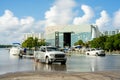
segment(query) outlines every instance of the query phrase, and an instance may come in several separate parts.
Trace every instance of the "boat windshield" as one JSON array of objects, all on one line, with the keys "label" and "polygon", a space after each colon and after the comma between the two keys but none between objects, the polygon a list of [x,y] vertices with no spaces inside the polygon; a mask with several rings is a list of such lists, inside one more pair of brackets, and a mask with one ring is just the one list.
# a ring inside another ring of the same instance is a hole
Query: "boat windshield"
[{"label": "boat windshield", "polygon": [[100,48],[96,48],[96,50],[103,50]]},{"label": "boat windshield", "polygon": [[16,43],[12,43],[14,44],[11,46],[16,47],[20,47],[20,44]]},{"label": "boat windshield", "polygon": [[95,49],[91,49],[91,51],[95,51]]},{"label": "boat windshield", "polygon": [[59,49],[55,47],[47,47],[47,51],[59,51]]}]

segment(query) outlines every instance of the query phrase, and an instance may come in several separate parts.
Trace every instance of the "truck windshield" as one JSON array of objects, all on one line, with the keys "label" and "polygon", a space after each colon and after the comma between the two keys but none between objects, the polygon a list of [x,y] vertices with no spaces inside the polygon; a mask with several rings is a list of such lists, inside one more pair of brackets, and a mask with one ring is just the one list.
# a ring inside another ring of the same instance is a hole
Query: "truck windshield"
[{"label": "truck windshield", "polygon": [[47,51],[59,51],[59,49],[55,47],[47,47]]}]

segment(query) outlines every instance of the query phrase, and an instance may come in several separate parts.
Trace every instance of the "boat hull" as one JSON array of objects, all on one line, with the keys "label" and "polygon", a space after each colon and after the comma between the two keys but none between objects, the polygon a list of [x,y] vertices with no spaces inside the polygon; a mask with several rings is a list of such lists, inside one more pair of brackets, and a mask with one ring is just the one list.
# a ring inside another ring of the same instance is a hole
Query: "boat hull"
[{"label": "boat hull", "polygon": [[20,48],[14,48],[14,47],[10,49],[10,55],[19,55],[20,53]]}]

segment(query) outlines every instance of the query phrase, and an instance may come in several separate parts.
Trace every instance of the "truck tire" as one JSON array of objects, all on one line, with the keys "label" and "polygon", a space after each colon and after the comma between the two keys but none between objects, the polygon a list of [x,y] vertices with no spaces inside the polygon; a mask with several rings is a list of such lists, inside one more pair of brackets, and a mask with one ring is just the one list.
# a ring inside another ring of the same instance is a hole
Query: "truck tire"
[{"label": "truck tire", "polygon": [[45,62],[47,64],[51,64],[53,63],[49,61],[49,57],[46,57]]},{"label": "truck tire", "polygon": [[66,61],[62,61],[61,64],[64,65],[66,64]]},{"label": "truck tire", "polygon": [[95,56],[98,56],[98,53],[96,53]]},{"label": "truck tire", "polygon": [[89,55],[89,53],[86,54]]}]

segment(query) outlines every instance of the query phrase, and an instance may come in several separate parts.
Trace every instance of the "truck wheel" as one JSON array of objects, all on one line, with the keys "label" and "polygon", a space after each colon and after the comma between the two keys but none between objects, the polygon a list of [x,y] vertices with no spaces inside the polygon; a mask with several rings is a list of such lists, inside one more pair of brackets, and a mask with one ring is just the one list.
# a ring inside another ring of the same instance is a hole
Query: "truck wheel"
[{"label": "truck wheel", "polygon": [[98,53],[96,53],[95,56],[98,56]]},{"label": "truck wheel", "polygon": [[62,61],[61,64],[64,65],[66,64],[66,61]]},{"label": "truck wheel", "polygon": [[89,55],[89,53],[86,54]]},{"label": "truck wheel", "polygon": [[51,64],[53,63],[49,61],[49,57],[46,57],[45,62],[47,64]]}]

